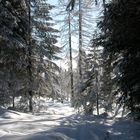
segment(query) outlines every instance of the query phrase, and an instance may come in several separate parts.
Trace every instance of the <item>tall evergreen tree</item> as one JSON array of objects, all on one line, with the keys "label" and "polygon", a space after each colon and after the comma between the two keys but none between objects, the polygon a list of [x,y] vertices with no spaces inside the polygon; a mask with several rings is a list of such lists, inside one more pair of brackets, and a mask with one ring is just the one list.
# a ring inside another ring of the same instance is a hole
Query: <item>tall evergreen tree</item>
[{"label": "tall evergreen tree", "polygon": [[[28,27],[27,16],[27,6],[24,0],[20,1],[1,1],[0,4],[0,33],[0,62],[1,68],[0,66],[1,86],[1,99],[3,100],[2,105],[4,105],[4,103],[12,103],[11,102],[13,98],[13,108],[14,106],[14,97],[19,95],[17,95],[17,94],[19,90],[22,86],[21,85],[22,78],[21,77],[22,73],[25,73],[26,65],[27,67],[25,52],[26,54],[27,42]],[[5,95],[3,97],[2,93],[3,94]],[[9,98],[8,102],[7,101]]]},{"label": "tall evergreen tree", "polygon": [[115,81],[119,84],[120,88],[120,90],[117,94],[121,94],[120,99],[130,110],[133,114],[137,114],[139,115],[138,111],[139,109],[139,86],[139,70],[139,66],[140,64],[138,60],[139,58],[139,43],[140,43],[138,38],[140,33],[139,30],[140,30],[139,26],[136,26],[140,23],[139,22],[138,18],[140,14],[138,9],[139,1],[135,1],[135,2],[131,0],[128,1],[124,0],[122,1],[112,2],[105,5],[106,7],[106,12],[103,19],[100,24],[99,24],[102,31],[106,28],[106,34],[102,34],[101,37],[101,44],[103,45],[107,52],[117,56],[115,64],[119,70],[119,73]]},{"label": "tall evergreen tree", "polygon": [[[22,97],[21,100],[25,106],[26,101],[30,111],[34,110],[33,109],[33,100],[34,96],[42,96],[46,95],[52,97],[57,95],[52,94],[59,92],[56,88],[56,84],[59,85],[58,79],[58,75],[57,75],[59,68],[52,60],[58,58],[57,54],[61,50],[55,45],[57,41],[57,35],[56,34],[58,31],[52,27],[53,23],[47,21],[52,20],[49,14],[49,10],[53,7],[46,3],[46,1],[33,1],[31,0],[27,1],[21,0],[23,1],[13,1],[1,1],[0,4],[1,9],[0,12],[0,32],[1,30],[0,39],[0,75],[1,79],[0,81],[1,85],[0,89],[1,103],[2,105],[6,104],[7,105],[13,103],[13,107],[15,107],[14,99],[18,96]],[[29,103],[27,102],[29,99]]]},{"label": "tall evergreen tree", "polygon": [[[53,22],[49,22],[53,19],[50,16],[49,12],[53,7],[45,1],[36,1],[32,0],[30,1],[29,10],[29,18],[30,33],[29,56],[30,73],[29,78],[32,84],[28,87],[31,89],[30,92],[32,91],[32,94],[29,93],[29,108],[31,112],[33,109],[32,101],[33,95],[37,94],[38,92],[39,96],[44,95],[45,92],[50,92],[51,90],[53,95],[54,88],[52,83],[52,79],[55,77],[55,73],[53,73],[52,69],[56,67],[52,60],[58,58],[56,54],[56,53],[60,52],[60,48],[56,46],[57,40],[56,41],[57,35],[55,34],[59,31],[51,27],[53,26]],[[53,97],[54,96],[49,94],[51,93],[48,93],[49,96]],[[47,57],[46,58],[46,59],[43,58]]]}]

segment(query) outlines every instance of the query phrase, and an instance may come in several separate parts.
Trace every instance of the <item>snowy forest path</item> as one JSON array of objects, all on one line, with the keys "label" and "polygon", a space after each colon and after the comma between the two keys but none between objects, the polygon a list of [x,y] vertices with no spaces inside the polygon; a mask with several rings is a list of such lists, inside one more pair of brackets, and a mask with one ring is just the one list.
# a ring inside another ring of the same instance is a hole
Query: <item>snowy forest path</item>
[{"label": "snowy forest path", "polygon": [[48,106],[47,111],[45,111],[41,113],[35,113],[34,115],[16,112],[17,111],[5,110],[4,109],[2,116],[0,113],[0,140],[99,140],[98,136],[89,129],[91,129],[88,121],[80,115],[76,115],[76,111],[72,108],[71,108],[69,103],[62,103],[64,104],[58,103],[54,104],[53,102],[50,102]]},{"label": "snowy forest path", "polygon": [[50,102],[46,110],[41,113],[36,113],[32,115],[30,114],[21,113],[14,111],[4,110],[2,115],[1,113],[0,116],[0,140],[119,140],[139,140],[139,133],[137,129],[139,125],[139,123],[137,127],[137,124],[133,124],[128,120],[123,120],[113,121],[113,120],[94,115],[87,115],[77,114],[75,110],[71,108],[69,103],[54,103]]}]

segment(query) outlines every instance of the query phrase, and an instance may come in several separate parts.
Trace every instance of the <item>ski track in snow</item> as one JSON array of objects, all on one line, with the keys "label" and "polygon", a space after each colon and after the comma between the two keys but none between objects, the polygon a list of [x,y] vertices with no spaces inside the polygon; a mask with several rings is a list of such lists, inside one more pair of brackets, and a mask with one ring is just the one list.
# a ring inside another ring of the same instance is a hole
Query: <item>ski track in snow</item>
[{"label": "ski track in snow", "polygon": [[131,121],[127,120],[117,120],[115,121],[110,119],[106,119],[101,117],[93,116],[87,116],[78,114],[77,115],[75,109],[71,108],[69,103],[68,102],[62,103],[64,104],[58,103],[48,102],[47,105],[47,111],[43,111],[42,113],[37,113],[33,115],[29,114],[21,113],[14,111],[7,110],[3,108],[0,107],[0,140],[140,140],[140,125],[138,122],[132,123]]}]

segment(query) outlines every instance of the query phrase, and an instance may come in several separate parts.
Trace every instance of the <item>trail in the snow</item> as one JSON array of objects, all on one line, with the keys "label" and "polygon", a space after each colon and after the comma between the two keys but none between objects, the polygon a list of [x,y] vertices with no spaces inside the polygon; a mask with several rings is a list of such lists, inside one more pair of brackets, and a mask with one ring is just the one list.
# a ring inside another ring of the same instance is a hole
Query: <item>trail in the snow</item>
[{"label": "trail in the snow", "polygon": [[118,120],[114,121],[110,119],[100,117],[96,116],[88,116],[77,114],[76,113],[73,108],[71,108],[69,103],[63,103],[65,104],[49,102],[51,103],[48,103],[48,107],[47,111],[43,111],[42,113],[38,113],[33,115],[27,114],[11,111],[6,110],[2,111],[0,109],[1,114],[0,115],[0,140],[139,140],[140,135],[139,131],[140,125],[139,123],[132,123],[131,121],[127,120]]}]

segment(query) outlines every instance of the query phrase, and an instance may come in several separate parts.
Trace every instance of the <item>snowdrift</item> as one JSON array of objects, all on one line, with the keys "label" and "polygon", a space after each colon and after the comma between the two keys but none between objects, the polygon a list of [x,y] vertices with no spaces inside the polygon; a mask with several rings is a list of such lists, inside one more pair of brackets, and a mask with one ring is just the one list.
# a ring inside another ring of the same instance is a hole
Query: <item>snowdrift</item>
[{"label": "snowdrift", "polygon": [[29,118],[31,117],[31,115],[24,113],[22,113],[8,109],[4,108],[5,107],[0,107],[0,118],[11,119],[16,119]]}]

